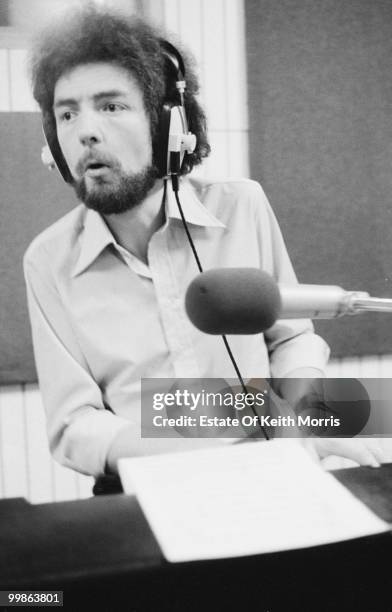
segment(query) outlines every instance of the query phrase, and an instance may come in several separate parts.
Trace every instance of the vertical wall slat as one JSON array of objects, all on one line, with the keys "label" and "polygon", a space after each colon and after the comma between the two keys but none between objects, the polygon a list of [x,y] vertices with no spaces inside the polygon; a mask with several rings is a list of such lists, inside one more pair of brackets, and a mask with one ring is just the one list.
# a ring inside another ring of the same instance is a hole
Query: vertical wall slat
[{"label": "vertical wall slat", "polygon": [[86,476],[82,474],[76,474],[76,479],[78,495],[79,499],[91,497],[92,495],[92,489],[94,484],[94,480],[92,477]]},{"label": "vertical wall slat", "polygon": [[331,378],[340,378],[341,376],[341,363],[340,359],[336,359],[334,360],[329,362],[327,366],[326,373],[326,377]]},{"label": "vertical wall slat", "polygon": [[227,112],[228,126],[229,130],[248,130],[247,83],[246,49],[245,38],[245,20],[243,3],[228,1],[224,2],[225,24],[225,55],[227,104],[228,108]]},{"label": "vertical wall slat", "polygon": [[178,33],[179,31],[179,4],[178,0],[164,0],[163,14],[164,24],[163,24],[167,30]]},{"label": "vertical wall slat", "polygon": [[201,24],[203,35],[203,45],[205,61],[204,66],[204,87],[203,98],[206,104],[208,115],[210,130],[227,130],[228,126],[227,86],[226,82],[225,49],[225,40],[223,24],[224,15],[222,0],[203,0],[203,23]]},{"label": "vertical wall slat", "polygon": [[9,66],[8,53],[9,53],[7,49],[0,49],[0,111],[5,112],[10,111],[10,83]]},{"label": "vertical wall slat", "polygon": [[46,423],[40,393],[36,385],[26,385],[25,392],[25,400],[28,440],[28,458],[30,477],[30,501],[33,503],[43,503],[53,499],[54,484],[51,463],[52,460],[48,446],[46,431]]},{"label": "vertical wall slat", "polygon": [[359,373],[359,377],[368,378],[376,378],[374,379],[380,378],[380,361],[379,356],[371,356],[359,357],[358,360]]},{"label": "vertical wall slat", "polygon": [[3,492],[5,497],[28,497],[28,484],[26,470],[27,462],[25,440],[25,425],[24,412],[23,393],[20,386],[12,386],[0,388],[0,416],[2,424],[1,431],[2,436],[1,443],[1,451],[3,463]]},{"label": "vertical wall slat", "polygon": [[345,378],[356,378],[360,376],[360,372],[361,368],[360,366],[359,359],[354,357],[350,357],[341,361],[341,366],[340,377]]},{"label": "vertical wall slat", "polygon": [[383,377],[388,378],[392,378],[392,355],[381,355],[380,358],[380,376]]},{"label": "vertical wall slat", "polygon": [[77,476],[76,472],[66,468],[54,461],[53,467],[54,475],[54,501],[62,501],[74,499],[78,497],[78,488],[76,480]]},{"label": "vertical wall slat", "polygon": [[211,154],[203,163],[206,173],[210,177],[228,177],[229,158],[230,156],[228,145],[228,137],[227,132],[221,131],[209,130],[209,139],[211,147]]},{"label": "vertical wall slat", "polygon": [[164,21],[164,0],[139,0],[139,12],[140,16],[149,20],[154,24],[160,27]]},{"label": "vertical wall slat", "polygon": [[10,58],[11,94],[11,110],[14,112],[33,112],[38,110],[32,95],[27,72],[27,50],[21,49],[13,49],[9,51]]},{"label": "vertical wall slat", "polygon": [[248,133],[244,130],[229,130],[227,139],[228,145],[228,161],[227,174],[232,177],[245,177],[249,176],[249,164],[248,141]]},{"label": "vertical wall slat", "polygon": [[179,28],[178,33],[182,41],[190,50],[197,59],[198,66],[201,74],[203,67],[203,53],[202,42],[201,19],[201,7],[200,0],[189,2],[181,9],[181,3],[178,18]]}]

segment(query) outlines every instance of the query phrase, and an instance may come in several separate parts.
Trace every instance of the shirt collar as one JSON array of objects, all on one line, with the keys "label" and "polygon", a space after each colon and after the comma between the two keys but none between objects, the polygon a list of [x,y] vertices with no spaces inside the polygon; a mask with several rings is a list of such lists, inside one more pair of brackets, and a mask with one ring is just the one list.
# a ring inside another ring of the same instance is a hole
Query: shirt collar
[{"label": "shirt collar", "polygon": [[[180,183],[179,197],[180,203],[183,209],[184,215],[187,222],[196,225],[204,227],[212,227],[225,228],[226,226],[211,213],[201,202],[197,194],[196,188],[189,179],[183,178]],[[176,200],[174,191],[172,190],[170,180],[167,185],[166,208],[166,215],[167,219],[177,219],[181,220],[181,217]]]},{"label": "shirt collar", "polygon": [[[76,276],[85,270],[101,253],[110,243],[117,247],[116,241],[101,215],[92,209],[86,208],[82,232],[80,237],[81,243],[80,252],[73,270],[73,276]],[[185,218],[188,223],[203,227],[210,227],[225,228],[226,226],[207,210],[198,197],[196,189],[188,179],[181,179],[179,194],[179,199],[182,206]],[[173,190],[169,181],[168,183],[166,197],[166,215],[167,221],[174,219],[181,220],[181,217]]]},{"label": "shirt collar", "polygon": [[79,256],[74,267],[72,276],[75,276],[84,271],[100,254],[109,244],[117,244],[113,236],[102,217],[99,213],[91,209],[86,208],[82,232],[80,238],[81,244]]}]

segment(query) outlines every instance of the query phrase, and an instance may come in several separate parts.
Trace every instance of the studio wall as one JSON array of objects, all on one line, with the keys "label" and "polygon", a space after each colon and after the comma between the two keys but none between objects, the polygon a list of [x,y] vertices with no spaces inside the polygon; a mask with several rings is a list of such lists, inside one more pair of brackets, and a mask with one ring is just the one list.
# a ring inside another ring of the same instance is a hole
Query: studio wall
[{"label": "studio wall", "polygon": [[[392,297],[392,88],[391,69],[392,47],[392,3],[384,0],[245,0],[248,70],[250,175],[261,182],[277,215],[301,283],[340,285],[349,290],[363,290],[380,297]],[[316,327],[331,345],[333,356],[392,353],[392,315],[372,314],[317,323]]]}]

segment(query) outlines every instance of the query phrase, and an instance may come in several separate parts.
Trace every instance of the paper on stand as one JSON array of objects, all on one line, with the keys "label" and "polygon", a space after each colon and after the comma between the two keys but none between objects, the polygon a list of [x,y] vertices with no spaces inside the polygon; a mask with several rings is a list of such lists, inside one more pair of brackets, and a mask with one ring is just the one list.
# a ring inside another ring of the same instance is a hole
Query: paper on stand
[{"label": "paper on stand", "polygon": [[173,562],[241,556],[313,546],[369,535],[387,530],[388,526],[338,482],[314,462],[298,441],[284,439],[270,442],[246,443],[210,449],[119,460],[119,470],[125,493],[135,493],[165,557]]}]

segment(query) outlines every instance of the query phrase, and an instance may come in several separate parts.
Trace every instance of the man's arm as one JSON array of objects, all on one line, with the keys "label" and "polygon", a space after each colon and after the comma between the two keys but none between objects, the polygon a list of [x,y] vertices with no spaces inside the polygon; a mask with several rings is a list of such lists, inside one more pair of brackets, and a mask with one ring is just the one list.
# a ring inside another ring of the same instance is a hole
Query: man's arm
[{"label": "man's arm", "polygon": [[56,288],[56,284],[50,273],[49,257],[35,252],[33,257],[28,252],[24,261],[26,283],[35,357],[41,393],[47,418],[50,447],[56,459],[65,466],[96,477],[105,472],[117,472],[117,462],[120,457],[136,456],[169,452],[216,446],[219,442],[214,439],[177,438],[147,439],[141,438],[139,425],[112,413],[104,404],[100,387],[90,371],[73,329],[72,324]]},{"label": "man's arm", "polygon": [[66,466],[81,472],[96,476],[104,471],[107,452],[113,440],[122,429],[129,428],[130,422],[105,409],[100,387],[92,376],[85,358],[78,343],[68,316],[65,310],[50,270],[50,256],[42,250],[35,249],[33,255],[29,249],[24,260],[24,265],[29,309],[35,357],[41,393],[46,414],[49,440],[51,450],[57,460]]},{"label": "man's arm", "polygon": [[[296,370],[310,369],[310,373],[314,370],[318,371],[318,376],[322,376],[329,356],[329,347],[321,337],[314,333],[313,323],[308,319],[280,319],[263,334],[269,353],[271,376],[276,379],[283,379]],[[279,284],[296,285],[298,281],[285,245],[278,222],[260,185],[252,183],[253,189],[252,193],[254,201],[256,228],[258,236],[261,268],[273,276],[274,280]]]},{"label": "man's arm", "polygon": [[129,457],[177,452],[216,447],[221,445],[221,440],[217,438],[185,438],[181,437],[175,438],[154,438],[152,441],[148,439],[143,439],[139,436],[136,438],[134,430],[131,426],[120,431],[117,436],[113,439],[112,443],[108,450],[106,466],[106,472],[117,473],[118,469],[117,465],[118,459],[125,457]]},{"label": "man's arm", "polygon": [[[308,319],[282,320],[277,321],[264,335],[269,351],[272,378],[278,379],[275,388],[279,395],[293,406],[308,392],[308,379],[324,377],[326,364],[329,356],[329,348],[322,338],[315,334],[312,322]],[[292,285],[298,282],[292,265],[276,218],[261,189],[262,206],[258,210],[261,258],[262,264],[267,263],[266,269],[271,272],[278,283]],[[383,459],[383,454],[377,444],[369,444],[365,439],[313,438],[306,441],[306,445],[312,455],[322,458],[332,454],[348,458],[365,465],[378,466]]]}]

